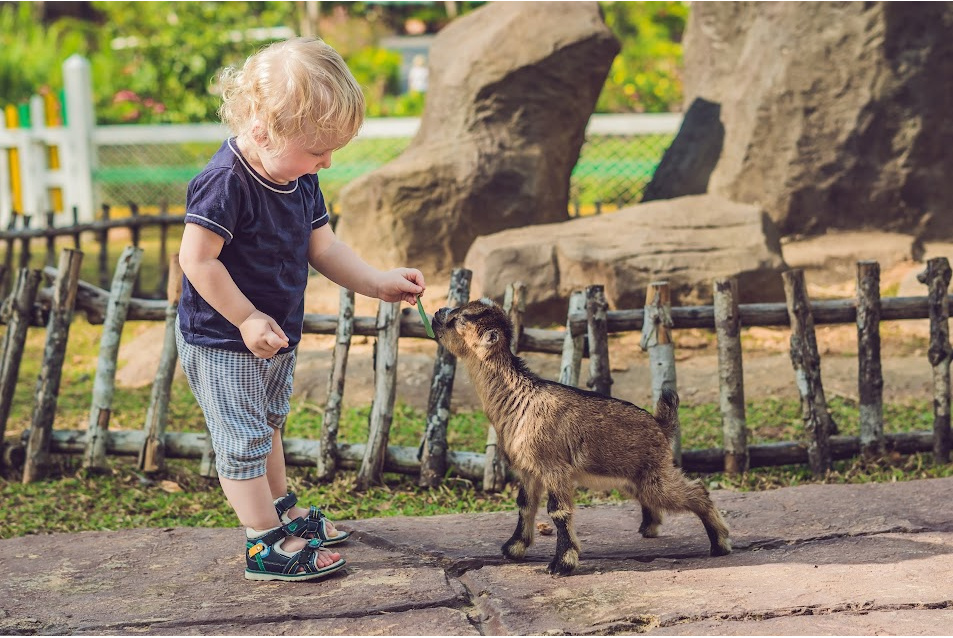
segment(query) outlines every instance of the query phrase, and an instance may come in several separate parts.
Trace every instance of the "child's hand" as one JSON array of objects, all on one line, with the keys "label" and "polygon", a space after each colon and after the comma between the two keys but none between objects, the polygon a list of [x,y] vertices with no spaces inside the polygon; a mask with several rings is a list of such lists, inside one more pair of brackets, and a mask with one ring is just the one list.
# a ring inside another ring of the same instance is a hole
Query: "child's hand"
[{"label": "child's hand", "polygon": [[405,301],[409,304],[415,304],[417,299],[424,291],[426,286],[423,274],[419,270],[410,268],[397,268],[383,273],[378,286],[377,298],[388,302]]},{"label": "child's hand", "polygon": [[273,318],[257,310],[242,322],[239,329],[246,347],[258,358],[267,359],[273,357],[280,349],[289,346],[288,338]]}]

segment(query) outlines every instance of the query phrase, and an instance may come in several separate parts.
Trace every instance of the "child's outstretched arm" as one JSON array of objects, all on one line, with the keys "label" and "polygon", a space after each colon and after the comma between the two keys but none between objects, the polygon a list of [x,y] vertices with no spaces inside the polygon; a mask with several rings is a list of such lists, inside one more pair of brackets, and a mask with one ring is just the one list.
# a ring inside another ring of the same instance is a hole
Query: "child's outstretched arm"
[{"label": "child's outstretched arm", "polygon": [[424,276],[419,270],[412,268],[398,268],[387,271],[378,270],[365,262],[348,246],[337,239],[329,225],[325,225],[311,232],[309,251],[309,261],[311,265],[329,279],[341,286],[363,295],[391,302],[403,300],[413,305],[426,288]]},{"label": "child's outstretched arm", "polygon": [[179,262],[187,278],[206,302],[240,330],[244,343],[254,355],[260,358],[271,358],[282,348],[288,346],[287,336],[271,317],[257,310],[251,302],[240,290],[218,257],[224,244],[224,238],[196,224],[186,223],[180,247]]}]

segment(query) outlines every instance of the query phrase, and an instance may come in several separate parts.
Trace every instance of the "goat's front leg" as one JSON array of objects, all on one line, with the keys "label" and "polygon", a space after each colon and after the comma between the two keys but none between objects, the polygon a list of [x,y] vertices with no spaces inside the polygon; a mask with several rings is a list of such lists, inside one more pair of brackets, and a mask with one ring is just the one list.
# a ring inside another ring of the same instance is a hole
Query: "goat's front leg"
[{"label": "goat's front leg", "polygon": [[519,508],[519,515],[516,529],[511,537],[502,547],[503,556],[513,560],[520,560],[524,558],[528,547],[532,544],[535,530],[535,518],[542,495],[542,486],[540,482],[532,478],[525,477],[521,480],[516,502]]},{"label": "goat's front leg", "polygon": [[556,554],[546,569],[551,575],[570,575],[578,565],[580,548],[578,540],[575,533],[573,519],[573,499],[574,485],[550,487],[547,508],[556,528],[557,534]]}]

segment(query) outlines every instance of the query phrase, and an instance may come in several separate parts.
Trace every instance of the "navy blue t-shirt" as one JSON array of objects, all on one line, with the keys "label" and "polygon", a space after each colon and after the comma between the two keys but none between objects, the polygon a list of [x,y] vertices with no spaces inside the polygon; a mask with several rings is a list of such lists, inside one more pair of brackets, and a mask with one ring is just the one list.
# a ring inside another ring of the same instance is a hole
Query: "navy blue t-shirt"
[{"label": "navy blue t-shirt", "polygon": [[[203,170],[188,185],[185,222],[197,224],[223,237],[225,242],[219,258],[238,287],[258,310],[274,318],[288,337],[289,346],[280,353],[292,351],[301,338],[304,310],[304,295],[309,273],[308,250],[311,232],[329,222],[329,215],[315,174],[306,175],[288,184],[277,184],[269,181],[254,171],[239,151],[234,139],[225,141]],[[183,275],[183,289],[178,311],[179,326],[186,343],[248,353],[239,330],[207,303]]]}]

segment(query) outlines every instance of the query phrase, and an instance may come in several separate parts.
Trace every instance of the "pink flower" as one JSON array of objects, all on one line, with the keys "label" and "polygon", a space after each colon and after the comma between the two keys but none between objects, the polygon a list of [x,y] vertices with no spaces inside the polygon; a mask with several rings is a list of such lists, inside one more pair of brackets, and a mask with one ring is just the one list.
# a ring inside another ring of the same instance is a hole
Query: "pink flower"
[{"label": "pink flower", "polygon": [[134,92],[130,90],[120,90],[115,94],[113,99],[113,103],[132,102],[139,102],[139,96]]}]

